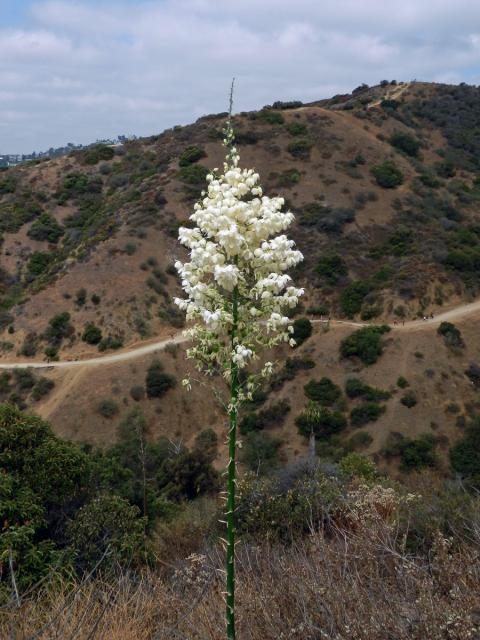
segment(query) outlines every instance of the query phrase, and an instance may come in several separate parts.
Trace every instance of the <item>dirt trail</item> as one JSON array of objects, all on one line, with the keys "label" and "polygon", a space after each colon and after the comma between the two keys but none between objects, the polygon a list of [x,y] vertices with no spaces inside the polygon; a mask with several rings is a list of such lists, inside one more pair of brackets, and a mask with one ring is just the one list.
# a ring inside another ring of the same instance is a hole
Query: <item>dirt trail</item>
[{"label": "dirt trail", "polygon": [[408,89],[412,82],[407,82],[400,85],[396,85],[394,89],[387,91],[385,95],[378,99],[367,105],[367,109],[370,109],[379,106],[383,100],[390,100],[397,99],[401,95]]},{"label": "dirt trail", "polygon": [[[50,362],[0,362],[0,369],[23,369],[27,368],[40,369],[86,367],[109,364],[126,361],[163,350],[169,344],[180,344],[188,340],[181,332],[173,337],[108,355],[81,360]],[[457,320],[480,312],[480,300],[465,304],[439,314],[433,318],[402,322],[398,320],[396,325],[390,325],[393,331],[419,331],[439,325],[443,321]],[[359,328],[372,325],[372,323],[337,320],[333,319],[329,323],[332,328],[339,324]],[[327,324],[326,320],[314,319],[313,324]]]}]

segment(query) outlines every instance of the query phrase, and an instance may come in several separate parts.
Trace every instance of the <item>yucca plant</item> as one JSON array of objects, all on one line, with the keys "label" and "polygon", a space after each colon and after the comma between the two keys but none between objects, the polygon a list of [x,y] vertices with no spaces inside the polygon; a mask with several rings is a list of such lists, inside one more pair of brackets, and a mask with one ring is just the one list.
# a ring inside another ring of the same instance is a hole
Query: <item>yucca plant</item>
[{"label": "yucca plant", "polygon": [[[251,367],[262,349],[271,348],[283,341],[296,345],[291,335],[294,330],[284,310],[296,307],[303,290],[292,285],[290,277],[285,272],[303,260],[302,254],[294,248],[294,242],[281,233],[293,222],[293,213],[284,210],[284,198],[264,196],[259,181],[259,175],[252,169],[240,169],[239,156],[234,145],[234,133],[231,120],[233,87],[232,83],[229,115],[224,132],[223,142],[226,152],[223,173],[215,169],[207,175],[208,187],[189,218],[194,224],[193,228],[180,227],[178,240],[189,250],[190,262],[175,262],[187,298],[176,298],[175,302],[186,314],[187,321],[192,323],[186,333],[193,343],[186,355],[196,361],[197,369],[208,375],[221,372],[230,389],[226,406],[229,419],[226,507],[226,612],[228,640],[235,640],[235,510],[237,425],[239,408],[244,401],[249,399],[262,378],[271,375],[273,363],[267,362],[252,372]],[[183,383],[188,389],[191,382],[187,379]]]}]

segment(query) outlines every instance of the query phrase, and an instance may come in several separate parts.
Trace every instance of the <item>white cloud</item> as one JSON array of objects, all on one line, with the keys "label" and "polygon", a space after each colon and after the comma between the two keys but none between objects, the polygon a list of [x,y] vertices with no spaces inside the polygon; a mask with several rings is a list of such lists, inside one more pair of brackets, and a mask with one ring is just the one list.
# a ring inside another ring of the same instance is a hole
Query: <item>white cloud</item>
[{"label": "white cloud", "polygon": [[22,124],[2,128],[0,152],[24,152],[72,141],[84,142],[121,133],[151,134],[178,123],[186,123],[204,113],[225,110],[230,77],[237,76],[236,109],[241,110],[255,108],[277,99],[312,100],[348,90],[363,82],[372,83],[385,78],[449,81],[474,80],[480,76],[480,30],[474,30],[480,22],[480,4],[475,0],[405,0],[395,3],[378,0],[227,0],[115,0],[31,0],[30,16],[21,29],[0,29],[0,76],[1,80],[0,117]]}]

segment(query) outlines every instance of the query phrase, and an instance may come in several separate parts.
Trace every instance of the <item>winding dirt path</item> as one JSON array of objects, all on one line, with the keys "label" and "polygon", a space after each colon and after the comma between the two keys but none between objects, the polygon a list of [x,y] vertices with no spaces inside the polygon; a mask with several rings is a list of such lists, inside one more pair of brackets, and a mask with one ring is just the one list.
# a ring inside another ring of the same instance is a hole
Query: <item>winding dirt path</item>
[{"label": "winding dirt path", "polygon": [[[69,360],[54,362],[0,362],[0,369],[21,369],[30,368],[37,369],[60,368],[88,367],[122,362],[164,350],[168,344],[179,344],[188,341],[182,332],[173,337],[108,355],[80,360]],[[437,326],[444,321],[457,320],[480,312],[480,300],[470,303],[464,304],[431,318],[411,321],[397,321],[397,324],[390,325],[393,331],[419,331]],[[337,320],[333,319],[329,322],[330,327],[340,326],[344,325],[359,328],[372,325],[372,323]],[[316,319],[311,322],[317,324],[327,324],[326,320]]]}]

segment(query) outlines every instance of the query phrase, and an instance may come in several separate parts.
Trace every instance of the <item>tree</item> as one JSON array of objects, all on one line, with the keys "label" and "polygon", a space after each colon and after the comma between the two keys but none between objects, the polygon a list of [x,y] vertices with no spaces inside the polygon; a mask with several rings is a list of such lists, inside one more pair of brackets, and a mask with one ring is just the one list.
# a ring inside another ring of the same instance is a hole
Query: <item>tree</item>
[{"label": "tree", "polygon": [[270,348],[283,341],[294,342],[290,335],[293,330],[284,310],[295,308],[303,291],[291,285],[286,270],[298,264],[304,257],[294,247],[294,242],[281,233],[295,219],[291,211],[282,211],[284,198],[263,196],[258,174],[251,169],[240,169],[231,120],[232,94],[230,100],[230,114],[226,125],[224,143],[226,154],[223,174],[211,173],[207,175],[208,189],[190,217],[195,226],[179,228],[179,240],[190,252],[190,262],[176,264],[187,298],[174,300],[194,325],[186,332],[194,344],[187,350],[187,356],[196,360],[198,369],[210,375],[220,370],[229,384],[228,411],[229,419],[226,520],[227,524],[226,599],[227,639],[235,640],[235,569],[234,565],[235,527],[236,438],[239,407],[246,399],[250,399],[259,379],[270,374],[273,364],[267,362],[258,374],[238,375],[246,371],[262,347]]}]

